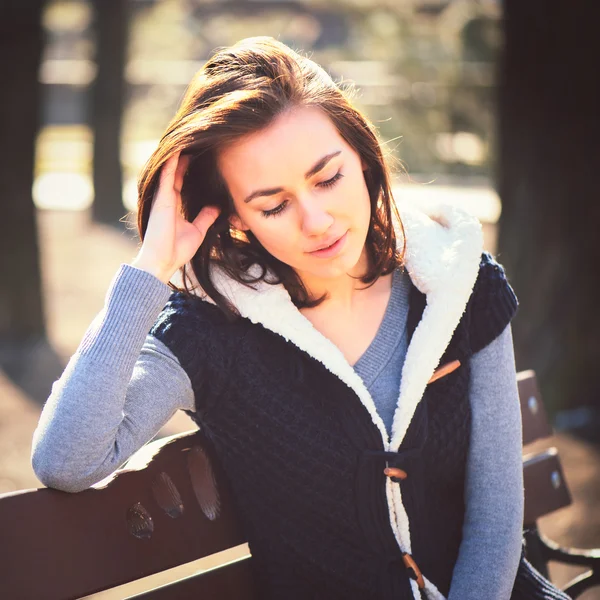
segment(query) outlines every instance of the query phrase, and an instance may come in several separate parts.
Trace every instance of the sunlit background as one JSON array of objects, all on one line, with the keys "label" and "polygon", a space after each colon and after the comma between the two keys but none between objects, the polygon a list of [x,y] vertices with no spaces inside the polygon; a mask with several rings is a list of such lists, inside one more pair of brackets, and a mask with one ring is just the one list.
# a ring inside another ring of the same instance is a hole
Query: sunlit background
[{"label": "sunlit background", "polygon": [[[596,377],[600,331],[596,294],[600,249],[596,241],[600,210],[597,187],[600,128],[597,58],[600,54],[592,1],[575,0],[571,3],[511,0],[156,0],[34,0],[42,5],[43,47],[37,77],[40,84],[39,123],[33,150],[33,176],[15,197],[0,176],[0,205],[4,211],[0,227],[1,258],[0,317],[0,494],[40,485],[30,466],[31,437],[45,399],[104,302],[106,291],[119,265],[133,260],[139,244],[134,228],[138,176],[176,110],[190,80],[214,49],[253,35],[270,35],[315,59],[339,82],[356,85],[354,101],[375,124],[394,169],[394,196],[416,202],[443,200],[463,206],[481,219],[486,247],[503,263],[521,304],[513,325],[517,370],[536,369],[575,502],[541,520],[542,529],[563,544],[600,547],[600,388]],[[9,49],[10,13],[0,7],[0,66],[14,78],[0,80],[0,99],[17,84],[28,58]],[[159,432],[158,437],[192,429],[192,421],[180,412]],[[39,296],[37,324],[32,313],[18,310],[24,294]],[[118,111],[99,115],[97,98],[113,98],[119,96]],[[11,109],[0,114],[0,141],[8,135]],[[15,140],[8,140],[0,166],[4,168]],[[10,0],[24,15],[28,4]],[[122,47],[124,60],[108,56]],[[587,594],[582,600],[600,600],[600,594]],[[557,570],[559,581],[570,578]]]},{"label": "sunlit background", "polygon": [[[136,210],[136,179],[142,166],[151,153],[190,80],[213,49],[251,35],[271,35],[297,49],[306,51],[338,81],[352,81],[358,88],[356,102],[375,123],[388,150],[400,158],[413,181],[430,184],[426,186],[409,185],[408,177],[397,182],[403,195],[451,195],[454,201],[465,204],[489,223],[499,217],[499,201],[490,182],[490,166],[494,158],[494,65],[500,42],[499,8],[496,2],[419,3],[321,2],[271,2],[269,7],[241,15],[224,3],[134,0],[132,4],[131,26],[125,70],[126,96],[121,145],[124,174],[123,201],[127,210]],[[37,208],[83,210],[93,202],[92,165],[92,141],[87,108],[90,86],[96,74],[91,4],[81,1],[50,1],[43,17],[48,37],[40,72],[45,98],[43,126],[38,138],[34,197]]]}]

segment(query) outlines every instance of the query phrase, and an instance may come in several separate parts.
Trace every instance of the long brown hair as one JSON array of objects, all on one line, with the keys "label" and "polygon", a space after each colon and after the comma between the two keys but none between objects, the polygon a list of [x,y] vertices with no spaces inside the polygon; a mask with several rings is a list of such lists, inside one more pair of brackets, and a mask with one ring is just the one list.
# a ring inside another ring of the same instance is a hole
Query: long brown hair
[{"label": "long brown hair", "polygon": [[[366,239],[369,269],[360,281],[371,285],[381,275],[390,273],[404,261],[405,243],[400,253],[396,247],[395,218],[405,238],[401,220],[392,197],[389,169],[372,125],[350,102],[351,89],[340,88],[320,66],[271,37],[262,36],[243,39],[231,47],[218,49],[198,72],[188,87],[178,110],[140,176],[138,187],[138,213],[137,222],[140,239],[144,239],[154,194],[158,186],[160,171],[168,158],[178,152],[192,156],[182,186],[182,207],[185,218],[192,220],[205,205],[218,205],[222,211],[207,233],[204,241],[189,264],[196,280],[203,290],[230,318],[238,312],[217,289],[212,281],[210,264],[217,264],[232,278],[248,286],[261,280],[271,283],[283,283],[298,308],[318,305],[324,298],[312,299],[295,271],[266,251],[250,231],[242,232],[233,229],[228,221],[235,208],[226,185],[217,168],[216,158],[219,149],[240,137],[264,129],[281,113],[295,106],[318,106],[330,118],[345,141],[357,152],[367,167],[364,174],[371,204],[371,220]],[[186,265],[182,267],[184,292],[192,293]],[[258,276],[251,277],[246,269],[254,263],[260,267]]]}]

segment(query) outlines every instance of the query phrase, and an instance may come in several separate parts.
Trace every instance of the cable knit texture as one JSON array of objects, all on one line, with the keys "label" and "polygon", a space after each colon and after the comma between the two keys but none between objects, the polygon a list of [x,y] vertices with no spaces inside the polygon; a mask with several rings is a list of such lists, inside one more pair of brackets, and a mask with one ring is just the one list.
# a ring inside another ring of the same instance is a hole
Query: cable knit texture
[{"label": "cable knit texture", "polygon": [[[426,577],[444,597],[448,592],[460,544],[464,510],[464,479],[470,427],[470,408],[468,398],[469,356],[499,335],[517,310],[517,300],[500,265],[484,251],[473,291],[440,364],[459,359],[462,367],[427,387],[397,452],[385,451],[379,431],[355,392],[317,360],[285,338],[244,317],[229,324],[215,306],[197,297],[174,292],[150,333],[170,348],[190,377],[198,403],[195,411],[186,411],[203,430],[227,473],[248,538],[262,598],[311,599],[380,599],[407,600],[414,597],[412,573],[403,567],[402,554],[390,525],[383,470],[386,464],[407,470],[408,478],[392,482],[401,487],[402,499],[411,525],[412,555]],[[408,329],[410,339],[421,319],[427,297],[411,284]],[[546,594],[546,581],[541,585],[522,560],[519,572],[528,585],[529,598],[562,598]]]},{"label": "cable knit texture", "polygon": [[513,590],[511,596],[510,600],[572,600],[571,596],[556,587],[534,568],[531,564],[525,557],[525,544],[523,543],[520,561]]}]

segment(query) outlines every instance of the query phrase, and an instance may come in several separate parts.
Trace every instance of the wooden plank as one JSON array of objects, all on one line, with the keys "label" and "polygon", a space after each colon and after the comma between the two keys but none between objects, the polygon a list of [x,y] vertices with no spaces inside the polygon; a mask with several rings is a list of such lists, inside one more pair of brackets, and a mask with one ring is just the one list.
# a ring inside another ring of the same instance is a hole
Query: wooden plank
[{"label": "wooden plank", "polygon": [[534,524],[537,519],[556,510],[570,505],[572,501],[558,457],[556,448],[550,448],[546,451],[532,455],[524,456],[524,472],[525,506],[524,523],[526,527]]},{"label": "wooden plank", "polygon": [[255,584],[250,565],[250,559],[246,558],[195,576],[189,577],[181,580],[141,594],[130,597],[131,600],[181,600],[224,599],[247,600],[258,600]]},{"label": "wooden plank", "polygon": [[553,435],[553,431],[548,419],[539,389],[534,371],[528,370],[517,374],[518,389],[521,408],[523,435],[523,446],[540,439],[544,439]]},{"label": "wooden plank", "polygon": [[75,494],[49,489],[29,490],[0,496],[1,565],[0,598],[50,600],[77,598],[120,585],[215,553],[246,542],[234,510],[232,498],[222,474],[200,431],[156,440],[145,447],[107,483]]}]

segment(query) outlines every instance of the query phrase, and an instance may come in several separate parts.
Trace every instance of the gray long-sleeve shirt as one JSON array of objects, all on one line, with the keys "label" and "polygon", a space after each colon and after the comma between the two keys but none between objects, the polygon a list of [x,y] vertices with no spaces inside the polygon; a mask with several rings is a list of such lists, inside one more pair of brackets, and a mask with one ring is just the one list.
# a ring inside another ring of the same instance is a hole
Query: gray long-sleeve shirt
[{"label": "gray long-sleeve shirt", "polygon": [[[88,328],[60,378],[53,385],[33,437],[32,462],[35,473],[45,485],[71,492],[83,490],[114,472],[137,450],[151,439],[178,409],[194,409],[194,396],[189,378],[171,351],[160,341],[148,333],[169,297],[171,289],[152,275],[129,265],[121,265],[109,287],[103,308]],[[472,409],[472,427],[465,485],[466,511],[462,541],[448,600],[509,600],[520,556],[523,510],[523,493],[521,443],[521,424],[511,332],[509,325],[499,337],[471,358],[470,400]],[[406,349],[405,326],[408,303],[406,279],[395,273],[389,306],[376,338],[354,367],[365,381],[389,429]],[[382,364],[378,357],[392,354],[394,359]]]}]

